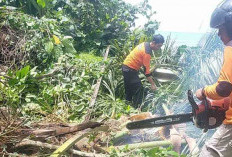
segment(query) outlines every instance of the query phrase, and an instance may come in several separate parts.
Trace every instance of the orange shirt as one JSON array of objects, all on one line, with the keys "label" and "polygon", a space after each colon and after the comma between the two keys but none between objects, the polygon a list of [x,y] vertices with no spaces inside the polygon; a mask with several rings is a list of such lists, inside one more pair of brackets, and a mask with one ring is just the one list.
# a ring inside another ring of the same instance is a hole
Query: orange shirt
[{"label": "orange shirt", "polygon": [[152,51],[150,47],[150,43],[146,42],[144,42],[135,47],[126,58],[123,63],[125,65],[133,69],[138,70],[143,66],[145,67],[145,73],[146,75],[150,74],[150,63],[151,55],[150,55]]},{"label": "orange shirt", "polygon": [[[230,41],[227,45],[224,50],[224,57],[222,69],[221,69],[219,78],[217,82],[215,84],[207,86],[204,89],[204,94],[209,98],[215,100],[222,99],[226,97],[230,97],[231,101],[232,99],[232,77],[232,41]],[[226,124],[232,124],[232,106],[230,102],[230,106],[229,109],[226,113],[226,118],[223,123]]]}]

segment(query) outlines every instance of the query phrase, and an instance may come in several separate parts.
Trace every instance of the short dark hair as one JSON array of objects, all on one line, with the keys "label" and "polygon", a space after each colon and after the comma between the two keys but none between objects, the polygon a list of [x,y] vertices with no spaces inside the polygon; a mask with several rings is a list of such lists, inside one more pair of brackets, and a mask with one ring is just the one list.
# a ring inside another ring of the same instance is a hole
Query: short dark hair
[{"label": "short dark hair", "polygon": [[156,44],[163,43],[164,43],[164,37],[162,35],[158,34],[153,36],[153,42],[154,40]]}]

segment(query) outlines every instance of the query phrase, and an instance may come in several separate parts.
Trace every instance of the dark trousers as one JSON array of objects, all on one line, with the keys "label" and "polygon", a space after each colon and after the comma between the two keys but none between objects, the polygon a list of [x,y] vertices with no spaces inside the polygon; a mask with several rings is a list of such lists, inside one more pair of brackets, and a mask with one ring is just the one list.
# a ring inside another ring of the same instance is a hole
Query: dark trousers
[{"label": "dark trousers", "polygon": [[141,104],[144,97],[144,89],[142,85],[141,81],[138,75],[139,74],[138,71],[135,70],[125,65],[122,66],[122,71],[124,79],[124,86],[125,90],[126,100],[132,102],[132,106],[136,108],[138,108],[140,104]]}]

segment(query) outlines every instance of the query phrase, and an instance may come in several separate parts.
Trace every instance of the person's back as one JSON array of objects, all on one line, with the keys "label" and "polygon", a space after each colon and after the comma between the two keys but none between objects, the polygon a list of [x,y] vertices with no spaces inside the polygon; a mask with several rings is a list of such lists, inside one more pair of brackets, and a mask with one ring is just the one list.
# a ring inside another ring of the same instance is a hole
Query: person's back
[{"label": "person's back", "polygon": [[145,74],[149,74],[150,72],[150,63],[151,55],[152,51],[149,45],[149,42],[144,42],[135,47],[126,58],[123,63],[125,65],[133,69],[138,70],[143,66],[146,66],[146,70],[147,70]]}]

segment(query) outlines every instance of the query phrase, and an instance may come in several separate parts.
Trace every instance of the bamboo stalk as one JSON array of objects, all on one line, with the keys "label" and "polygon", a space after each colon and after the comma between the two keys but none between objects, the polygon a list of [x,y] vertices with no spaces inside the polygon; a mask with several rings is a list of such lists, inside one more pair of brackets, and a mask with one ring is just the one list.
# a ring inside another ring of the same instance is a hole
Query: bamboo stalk
[{"label": "bamboo stalk", "polygon": [[[90,119],[91,114],[93,106],[94,106],[98,93],[100,86],[102,78],[101,76],[97,81],[96,86],[95,86],[93,94],[90,101],[89,108],[89,109],[85,118],[85,121],[89,121]],[[106,50],[106,53],[105,53],[103,61],[106,61],[107,59],[110,48],[110,45],[109,45]],[[99,72],[103,73],[105,69],[105,65],[104,64],[101,68],[101,71]]]},{"label": "bamboo stalk", "polygon": [[[130,149],[144,148],[148,148],[162,146],[167,146],[172,145],[172,142],[168,140],[163,140],[165,141],[158,141],[148,142],[140,143],[125,145],[117,146],[114,148],[121,149],[122,149],[126,147],[127,149],[132,150]],[[182,140],[182,143],[186,143],[185,140]]]},{"label": "bamboo stalk", "polygon": [[121,140],[119,139],[126,135],[129,135],[130,134],[129,130],[125,129],[123,129],[123,130],[118,132],[114,137],[112,140],[113,144],[114,143],[118,142],[118,140]]},{"label": "bamboo stalk", "polygon": [[55,151],[51,154],[51,157],[57,157],[61,156],[64,152],[71,148],[74,144],[82,139],[87,136],[93,133],[94,132],[102,131],[106,131],[110,128],[107,126],[102,126],[97,128],[96,128],[92,130],[89,132],[85,133],[82,135],[78,135],[74,136],[68,140]]},{"label": "bamboo stalk", "polygon": [[166,115],[171,115],[171,113],[167,106],[164,104],[162,106],[164,110]]}]

